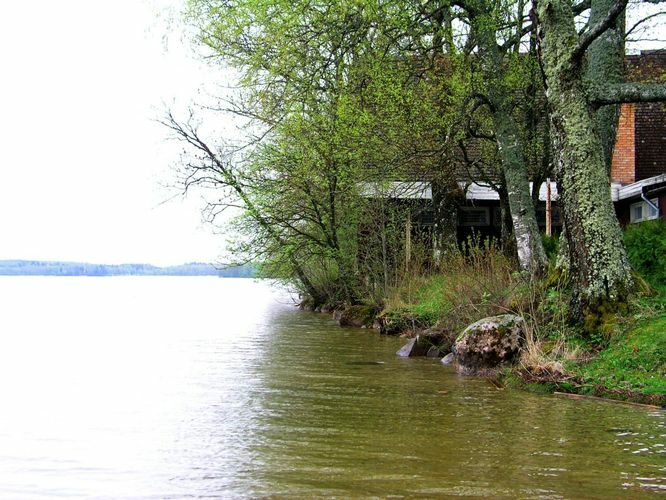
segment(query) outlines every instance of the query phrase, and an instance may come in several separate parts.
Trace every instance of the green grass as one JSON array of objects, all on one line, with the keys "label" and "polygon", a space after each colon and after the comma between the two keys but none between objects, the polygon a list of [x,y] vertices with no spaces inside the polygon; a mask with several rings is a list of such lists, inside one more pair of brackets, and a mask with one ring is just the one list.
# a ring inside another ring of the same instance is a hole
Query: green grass
[{"label": "green grass", "polygon": [[467,326],[483,317],[510,312],[517,312],[525,317],[530,327],[530,338],[520,363],[505,379],[525,388],[550,392],[557,390],[661,405],[666,406],[666,285],[660,282],[650,284],[636,273],[636,293],[623,312],[615,316],[608,330],[589,332],[569,320],[570,291],[558,283],[554,285],[548,280],[538,283],[525,283],[511,261],[492,249],[451,257],[437,274],[413,274],[390,293],[382,313],[389,334],[418,330],[433,326],[453,339]]},{"label": "green grass", "polygon": [[444,275],[436,275],[429,278],[415,293],[415,302],[411,304],[410,308],[414,315],[419,317],[428,318],[435,322],[446,314],[452,306],[446,298],[447,280]]},{"label": "green grass", "polygon": [[645,320],[637,327],[626,334],[611,340],[610,344],[592,361],[586,364],[572,367],[573,371],[579,376],[585,387],[590,388],[588,392],[616,394],[620,395],[632,393],[657,396],[659,400],[666,397],[666,312],[656,317]]},{"label": "green grass", "polygon": [[[401,323],[412,324],[421,328],[434,326],[449,333],[454,338],[468,325],[484,317],[509,312],[516,288],[522,281],[513,262],[492,246],[485,247],[470,247],[467,254],[451,254],[443,264],[441,272],[427,275],[412,275],[393,291],[386,300],[384,314],[397,325]],[[404,321],[399,320],[404,315]]]}]

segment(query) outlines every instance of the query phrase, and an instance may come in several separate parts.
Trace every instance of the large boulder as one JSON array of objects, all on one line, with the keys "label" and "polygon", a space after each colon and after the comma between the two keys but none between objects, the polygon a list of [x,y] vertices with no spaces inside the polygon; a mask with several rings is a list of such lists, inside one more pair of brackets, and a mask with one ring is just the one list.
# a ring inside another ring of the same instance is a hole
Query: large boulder
[{"label": "large boulder", "polygon": [[456,366],[459,373],[469,375],[492,375],[503,366],[511,364],[517,359],[524,341],[525,322],[522,317],[511,314],[505,314],[482,319],[468,326],[456,340],[454,347]]}]

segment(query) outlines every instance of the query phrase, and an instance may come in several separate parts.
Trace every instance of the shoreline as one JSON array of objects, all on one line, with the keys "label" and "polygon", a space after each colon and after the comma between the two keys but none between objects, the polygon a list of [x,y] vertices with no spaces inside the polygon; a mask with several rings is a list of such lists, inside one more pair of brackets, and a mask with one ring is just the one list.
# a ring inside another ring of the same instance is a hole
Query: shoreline
[{"label": "shoreline", "polygon": [[[490,376],[461,374],[461,376],[476,376],[490,380],[496,386],[514,388],[531,392],[549,394],[576,399],[625,404],[663,410],[666,409],[666,393],[648,393],[632,388],[620,389],[604,383],[600,380],[587,381],[575,370],[542,370],[538,373],[530,372],[517,363],[502,368]],[[417,350],[415,354],[408,354],[409,357],[437,357],[442,358],[452,351],[438,346],[431,340],[444,338],[442,332],[433,334],[433,325],[429,328],[425,325],[398,329],[386,324],[386,311],[368,306],[359,305],[342,308],[323,307],[314,309],[302,303],[297,305],[301,310],[331,315],[341,327],[374,330],[378,335],[396,336],[408,340],[423,336],[427,343],[438,348],[440,354],[436,356],[426,354],[427,349]],[[650,318],[644,318],[631,332],[662,321],[666,324],[666,314],[662,313]],[[391,319],[393,323],[405,325],[414,319],[406,316],[396,317],[394,312]],[[604,349],[580,365],[584,368],[595,362],[599,362]]]}]

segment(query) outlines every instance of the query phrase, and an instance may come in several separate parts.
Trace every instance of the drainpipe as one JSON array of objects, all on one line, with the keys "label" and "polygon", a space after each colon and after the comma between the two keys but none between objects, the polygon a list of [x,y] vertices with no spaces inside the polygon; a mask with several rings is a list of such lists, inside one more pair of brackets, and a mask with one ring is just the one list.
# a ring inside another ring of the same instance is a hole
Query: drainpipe
[{"label": "drainpipe", "polygon": [[642,186],[641,189],[641,193],[640,195],[642,200],[646,202],[652,209],[656,211],[658,215],[660,214],[659,207],[646,197],[645,190],[646,192],[646,186]]}]

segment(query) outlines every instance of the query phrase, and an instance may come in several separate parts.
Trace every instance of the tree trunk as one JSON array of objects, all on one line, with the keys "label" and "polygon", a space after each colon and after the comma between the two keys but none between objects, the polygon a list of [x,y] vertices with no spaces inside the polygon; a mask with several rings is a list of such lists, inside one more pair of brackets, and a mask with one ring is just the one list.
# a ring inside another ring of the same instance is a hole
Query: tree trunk
[{"label": "tree trunk", "polygon": [[581,64],[576,55],[579,38],[576,31],[570,2],[566,0],[534,0],[540,29],[541,60],[548,90],[547,97],[550,110],[556,170],[560,188],[559,199],[562,205],[570,263],[570,272],[575,284],[577,312],[579,319],[589,312],[599,312],[602,306],[616,303],[624,299],[632,287],[630,269],[623,243],[621,230],[615,214],[610,192],[610,182],[601,141],[595,129],[593,110],[586,99]]},{"label": "tree trunk", "polygon": [[542,275],[547,265],[547,259],[540,236],[534,208],[529,187],[528,171],[518,127],[512,113],[509,91],[501,76],[504,72],[501,49],[497,43],[495,30],[489,29],[486,23],[492,17],[485,2],[477,12],[470,12],[473,33],[478,39],[479,49],[485,73],[490,76],[488,83],[488,99],[491,109],[493,128],[498,148],[507,189],[518,258],[521,268],[534,276]]},{"label": "tree trunk", "polygon": [[[621,15],[611,27],[590,45],[587,51],[587,62],[584,78],[588,88],[593,88],[601,82],[612,85],[622,83],[624,78],[624,63],[625,45],[624,41],[625,23],[625,16]],[[600,137],[607,169],[610,170],[617,129],[619,114],[619,105],[611,104],[600,107],[595,113],[595,125]],[[604,19],[616,0],[592,0],[589,22],[592,27]]]},{"label": "tree trunk", "polygon": [[533,276],[540,276],[545,270],[547,261],[539,231],[529,186],[527,167],[524,160],[518,129],[514,119],[504,102],[500,101],[492,115],[495,134],[497,140],[505,178],[518,258],[521,268],[527,271]]},{"label": "tree trunk", "polygon": [[448,179],[434,179],[432,183],[432,194],[434,214],[433,242],[434,260],[438,266],[443,256],[457,248],[457,225],[458,207],[463,200],[461,190],[453,176],[448,176]]},{"label": "tree trunk", "polygon": [[512,237],[513,235],[513,224],[509,204],[508,193],[505,186],[500,186],[499,193],[501,234],[502,247],[506,253],[515,256],[515,250]]}]

